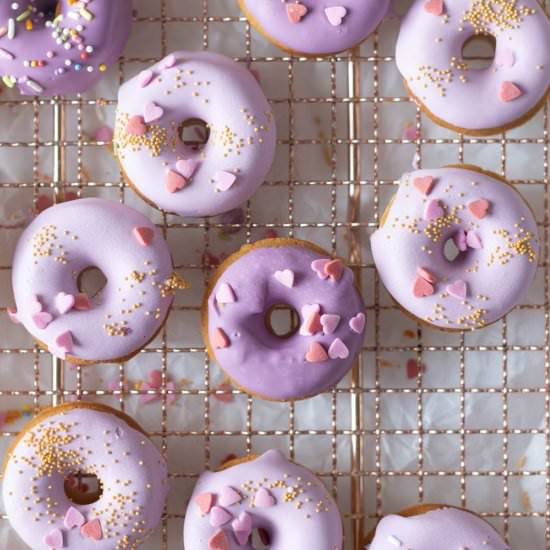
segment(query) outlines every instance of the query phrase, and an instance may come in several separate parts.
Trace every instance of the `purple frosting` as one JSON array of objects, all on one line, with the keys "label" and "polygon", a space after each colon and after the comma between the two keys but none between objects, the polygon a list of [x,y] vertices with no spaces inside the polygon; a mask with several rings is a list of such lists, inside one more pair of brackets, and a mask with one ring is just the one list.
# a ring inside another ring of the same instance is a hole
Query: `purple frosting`
[{"label": "purple frosting", "polygon": [[[97,410],[84,403],[76,403],[49,410],[19,440],[7,459],[3,480],[3,500],[8,518],[13,528],[28,546],[35,550],[58,550],[62,548],[77,550],[105,550],[137,548],[152,532],[160,521],[168,489],[166,463],[154,444],[142,433],[131,426],[107,407]],[[102,484],[103,492],[98,501],[85,505],[79,505],[71,501],[65,493],[64,485],[66,477],[80,473],[95,474]],[[85,532],[102,534],[98,540],[88,537]]]},{"label": "purple frosting", "polygon": [[186,550],[253,550],[249,537],[254,530],[263,529],[269,536],[271,550],[283,550],[311,548],[317,550],[341,550],[343,535],[341,518],[336,504],[320,480],[307,469],[288,460],[279,451],[271,450],[254,460],[242,463],[217,472],[206,472],[201,475],[196,485],[186,512],[184,528],[184,546]]},{"label": "purple frosting", "polygon": [[[220,214],[238,207],[248,200],[263,182],[272,164],[276,143],[276,129],[271,108],[256,78],[245,66],[217,53],[180,51],[171,54],[120,87],[114,143],[119,160],[128,179],[142,196],[149,202],[164,210],[186,216],[208,216]],[[206,122],[211,136],[202,149],[182,142],[179,131],[182,123],[191,120],[200,120]]]},{"label": "purple frosting", "polygon": [[[482,327],[499,319],[517,304],[529,286],[536,272],[539,243],[536,222],[527,204],[513,187],[482,172],[464,167],[449,167],[440,169],[422,170],[404,175],[393,201],[388,208],[381,226],[371,237],[372,252],[378,272],[388,291],[401,306],[417,318],[440,328],[459,330]],[[458,254],[452,262],[444,252],[451,241]]]},{"label": "purple frosting", "polygon": [[0,73],[3,77],[3,82],[9,87],[18,86],[23,95],[61,95],[82,92],[93,86],[110,66],[117,61],[127,41],[131,27],[132,9],[132,0],[78,0],[74,2],[59,0],[60,13],[56,15],[57,0],[19,0],[15,2],[7,0],[0,2]]},{"label": "purple frosting", "polygon": [[[396,48],[397,65],[413,95],[423,104],[429,113],[447,126],[482,133],[490,133],[494,130],[513,126],[538,105],[550,89],[550,21],[536,0],[491,0],[444,0],[440,16],[435,1],[416,0],[403,20]],[[462,45],[474,35],[494,36],[496,40],[496,53],[493,62],[485,69],[473,69],[462,58]]]},{"label": "purple frosting", "polygon": [[511,550],[496,530],[488,523],[471,512],[454,508],[442,508],[418,515],[407,517],[392,515],[383,518],[377,526],[375,537],[367,550],[394,550],[398,549],[431,550],[440,550],[444,548],[450,550]]},{"label": "purple frosting", "polygon": [[359,44],[373,32],[388,12],[391,0],[332,0],[320,2],[319,0],[284,1],[278,0],[240,0],[241,7],[261,33],[281,47],[292,52],[310,55],[337,53]]},{"label": "purple frosting", "polygon": [[[362,346],[365,322],[364,304],[355,286],[353,272],[338,260],[331,261],[327,256],[310,248],[311,244],[287,239],[273,239],[255,244],[227,266],[222,264],[218,272],[215,285],[208,297],[208,338],[210,347],[221,367],[238,386],[256,395],[275,400],[289,400],[312,396],[335,386],[351,367]],[[266,327],[265,316],[274,305],[290,305],[297,312],[301,325],[299,331],[286,338],[277,337]],[[341,271],[341,277],[336,281],[324,271],[329,263]]]},{"label": "purple frosting", "polygon": [[[51,353],[74,362],[107,362],[131,356],[151,340],[162,325],[172,302],[175,289],[184,285],[173,273],[170,252],[160,230],[141,213],[123,204],[96,198],[86,198],[63,203],[47,209],[32,222],[19,239],[13,261],[12,283],[17,309],[16,317],[36,339],[46,345]],[[107,278],[107,284],[97,295],[83,300],[78,287],[78,276],[89,267],[98,267]],[[142,237],[136,234],[137,229],[143,233]]]}]

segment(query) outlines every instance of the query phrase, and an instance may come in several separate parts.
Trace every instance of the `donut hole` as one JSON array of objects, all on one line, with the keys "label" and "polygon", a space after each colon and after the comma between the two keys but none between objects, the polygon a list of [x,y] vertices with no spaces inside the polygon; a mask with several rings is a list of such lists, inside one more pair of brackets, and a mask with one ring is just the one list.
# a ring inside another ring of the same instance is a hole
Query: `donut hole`
[{"label": "donut hole", "polygon": [[85,269],[77,276],[77,285],[79,292],[84,293],[90,298],[97,296],[105,287],[107,283],[107,279],[103,272],[98,267],[92,266]]},{"label": "donut hole", "polygon": [[288,338],[294,335],[298,331],[300,326],[299,315],[293,307],[287,304],[275,304],[266,312],[265,321],[267,330],[274,335],[280,338]]},{"label": "donut hole", "polygon": [[445,243],[443,249],[443,254],[446,260],[451,263],[457,262],[461,260],[465,256],[466,252],[464,251],[460,251],[455,242],[453,237],[450,237]]},{"label": "donut hole", "polygon": [[95,474],[80,472],[76,472],[66,476],[64,483],[64,488],[65,494],[70,501],[78,505],[88,505],[97,502],[101,497],[103,493],[103,485],[100,479]]},{"label": "donut hole", "polygon": [[185,120],[181,123],[178,129],[178,132],[180,139],[185,146],[188,147],[194,151],[199,151],[203,149],[209,141],[210,135],[210,129],[208,123],[201,119],[197,118],[193,118]]},{"label": "donut hole", "polygon": [[462,59],[467,62],[470,68],[480,70],[484,70],[490,68],[494,62],[496,54],[496,38],[491,35],[473,35],[466,40],[462,47]]}]

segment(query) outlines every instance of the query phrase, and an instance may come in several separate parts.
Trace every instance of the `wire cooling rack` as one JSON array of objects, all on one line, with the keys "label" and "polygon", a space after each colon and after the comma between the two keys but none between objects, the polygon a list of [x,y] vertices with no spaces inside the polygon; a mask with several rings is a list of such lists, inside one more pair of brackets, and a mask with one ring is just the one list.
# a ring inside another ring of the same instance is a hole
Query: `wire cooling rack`
[{"label": "wire cooling rack", "polygon": [[[149,347],[127,364],[74,369],[39,350],[21,329],[0,321],[0,452],[4,450],[28,417],[42,407],[77,398],[103,401],[127,411],[149,432],[169,462],[171,493],[160,529],[146,548],[181,549],[182,520],[187,499],[198,474],[232,454],[242,455],[276,447],[315,470],[335,494],[345,519],[346,549],[361,549],[363,537],[381,516],[421,501],[446,502],[476,510],[500,529],[513,548],[550,549],[550,410],[549,131],[548,106],[527,125],[504,135],[475,139],[437,128],[407,99],[396,71],[393,54],[398,21],[392,17],[359,49],[323,60],[295,58],[281,53],[252,31],[233,0],[136,0],[133,35],[116,71],[96,91],[72,98],[25,99],[5,91],[0,97],[1,143],[0,197],[5,210],[0,233],[0,279],[3,312],[11,303],[9,288],[11,254],[29,208],[76,193],[80,196],[98,195],[132,204],[148,213],[162,227],[171,246],[177,270],[194,288],[180,295],[163,331]],[[277,160],[267,182],[239,215],[208,220],[181,219],[150,210],[126,187],[105,143],[91,136],[104,121],[113,124],[117,85],[173,49],[212,49],[234,57],[258,72],[276,115],[279,131]],[[474,333],[449,335],[417,326],[400,313],[379,284],[367,243],[402,172],[409,169],[413,156],[421,166],[437,166],[451,162],[478,163],[509,178],[531,202],[540,225],[542,249],[537,279],[525,302],[499,324]],[[305,402],[282,404],[264,403],[226,385],[217,366],[209,361],[199,334],[199,309],[204,283],[220,256],[260,237],[276,234],[307,238],[350,260],[368,305],[368,332],[361,357],[348,377],[333,392]],[[9,549],[23,548],[1,515],[0,544]],[[161,372],[161,385],[148,388],[135,380],[145,380],[153,369]],[[9,215],[9,204],[22,205],[17,214]],[[397,1],[395,10],[402,13],[408,2]]]}]

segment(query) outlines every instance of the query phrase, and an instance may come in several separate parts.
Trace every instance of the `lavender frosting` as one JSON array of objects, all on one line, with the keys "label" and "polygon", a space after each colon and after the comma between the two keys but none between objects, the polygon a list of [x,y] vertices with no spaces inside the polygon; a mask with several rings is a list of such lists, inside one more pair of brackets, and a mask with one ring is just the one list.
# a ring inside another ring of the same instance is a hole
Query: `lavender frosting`
[{"label": "lavender frosting", "polygon": [[[149,342],[162,325],[172,302],[174,291],[184,285],[174,274],[169,250],[160,230],[141,213],[125,205],[96,198],[86,198],[59,204],[44,211],[29,225],[18,241],[13,262],[12,283],[17,309],[16,317],[37,340],[47,346],[51,353],[76,363],[103,362],[129,357]],[[78,285],[79,275],[89,267],[97,267],[104,273],[108,284],[95,296],[82,298]],[[136,235],[136,231],[142,231],[143,237]]]},{"label": "lavender frosting", "polygon": [[[402,307],[420,320],[444,329],[462,330],[483,327],[499,319],[517,304],[532,281],[536,271],[539,247],[538,230],[532,213],[525,201],[511,186],[496,178],[469,167],[450,167],[439,169],[421,170],[404,175],[393,201],[388,208],[381,226],[371,237],[372,252],[378,272],[387,290]],[[460,253],[452,262],[444,254],[446,243],[450,238]]]},{"label": "lavender frosting", "polygon": [[[8,518],[13,528],[28,546],[35,550],[91,550],[136,549],[152,532],[160,521],[168,489],[166,463],[153,443],[143,434],[108,407],[79,403],[73,403],[43,412],[17,442],[6,459],[3,480],[3,500]],[[102,483],[103,493],[96,503],[84,505],[75,504],[67,496],[64,489],[65,478],[78,472],[96,475]]]},{"label": "lavender frosting", "polygon": [[6,0],[0,3],[0,74],[6,87],[18,86],[23,95],[61,95],[82,92],[93,86],[110,66],[117,61],[127,41],[131,26],[132,0],[59,0],[19,0],[15,2]]},{"label": "lavender frosting", "polygon": [[317,550],[341,550],[343,534],[341,517],[334,501],[320,480],[307,469],[288,460],[278,451],[271,449],[258,458],[217,472],[206,472],[201,475],[195,487],[185,515],[184,534],[184,546],[186,550],[253,550],[249,538],[252,532],[263,528],[269,535],[271,550],[284,550],[313,548]]},{"label": "lavender frosting", "polygon": [[443,508],[418,515],[407,517],[396,515],[387,516],[381,520],[377,527],[375,536],[370,546],[365,547],[369,550],[394,550],[398,548],[420,550],[441,550],[443,547],[450,550],[482,550],[511,550],[502,538],[492,526],[471,512],[454,508]]},{"label": "lavender frosting", "polygon": [[[396,48],[397,65],[413,95],[437,121],[453,128],[480,133],[488,133],[515,125],[539,104],[550,89],[550,22],[537,0],[450,0],[438,1],[416,0],[403,20]],[[485,69],[472,68],[462,59],[462,46],[473,35],[494,36],[496,40],[495,60]]]},{"label": "lavender frosting", "polygon": [[[355,286],[353,272],[338,260],[332,261],[327,255],[311,248],[311,243],[286,239],[270,239],[247,247],[219,268],[207,299],[206,337],[211,351],[222,368],[237,385],[249,392],[269,399],[288,400],[312,396],[333,387],[351,367],[362,346],[365,322],[364,304]],[[296,333],[286,338],[277,337],[267,328],[265,320],[267,313],[274,305],[288,304],[299,316],[300,328]],[[337,280],[327,276],[322,267],[330,262],[341,270],[341,277]]]},{"label": "lavender frosting", "polygon": [[239,0],[240,7],[259,31],[283,49],[308,55],[323,55],[340,52],[358,44],[367,38],[376,28],[388,12],[391,0],[332,0],[328,1],[310,0],[292,1],[270,0]]},{"label": "lavender frosting", "polygon": [[[164,210],[186,216],[211,216],[232,210],[248,200],[263,182],[271,166],[275,154],[276,132],[272,111],[256,78],[245,66],[217,53],[180,51],[171,54],[120,87],[114,143],[119,160],[127,178],[141,195],[149,202]],[[210,136],[205,146],[199,149],[183,142],[179,132],[181,125],[188,120],[201,120],[208,124]]]}]

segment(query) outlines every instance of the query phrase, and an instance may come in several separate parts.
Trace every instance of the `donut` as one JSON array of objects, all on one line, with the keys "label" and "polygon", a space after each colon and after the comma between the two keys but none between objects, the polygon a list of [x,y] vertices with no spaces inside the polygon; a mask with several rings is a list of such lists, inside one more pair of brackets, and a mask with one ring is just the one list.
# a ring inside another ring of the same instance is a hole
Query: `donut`
[{"label": "donut", "polygon": [[198,479],[187,508],[184,524],[184,547],[188,550],[252,550],[251,535],[258,530],[270,550],[281,550],[313,548],[317,550],[342,550],[343,537],[342,520],[336,504],[321,481],[307,469],[286,459],[279,450],[270,450],[258,457],[254,456],[228,463],[221,471],[203,473]]},{"label": "donut", "polygon": [[[24,231],[17,244],[13,260],[12,283],[17,311],[12,313],[13,318],[23,325],[40,345],[56,356],[76,364],[86,365],[101,362],[120,362],[131,357],[152,340],[162,326],[172,303],[174,292],[186,285],[173,270],[170,252],[161,232],[144,215],[125,205],[97,198],[85,198],[59,204],[43,211]],[[81,277],[92,267],[100,269],[108,281],[97,295],[89,296],[80,289]]]},{"label": "donut", "polygon": [[443,540],[445,549],[456,549],[511,550],[493,526],[472,512],[462,509],[436,504],[421,504],[403,511],[396,515],[390,515],[383,518],[378,524],[375,531],[369,534],[366,543],[369,550],[395,550],[396,548],[424,550],[441,550]]},{"label": "donut", "polygon": [[[152,533],[160,521],[168,490],[167,467],[162,455],[136,422],[121,412],[104,405],[86,402],[74,402],[44,410],[21,431],[8,450],[3,465],[3,500],[8,520],[21,539],[31,548],[37,550],[136,550]],[[68,497],[67,480],[78,474],[95,476],[99,482],[100,491],[93,503],[81,504]]]},{"label": "donut", "polygon": [[365,0],[333,0],[320,3],[315,0],[288,1],[282,0],[239,0],[240,7],[252,26],[261,34],[281,49],[290,53],[308,56],[321,56],[341,52],[360,44],[376,29],[388,12],[391,0],[380,0],[365,2]]},{"label": "donut", "polygon": [[[184,216],[212,216],[232,210],[248,200],[263,182],[273,162],[276,143],[276,128],[271,108],[256,78],[245,67],[222,55],[209,52],[181,52],[174,52],[121,86],[119,93],[114,139],[114,145],[123,172],[127,181],[142,198],[155,207]],[[182,138],[182,131],[188,123],[200,121],[206,125],[207,141],[203,147]]]},{"label": "donut", "polygon": [[[409,93],[424,112],[438,124],[455,131],[475,135],[487,135],[504,131],[524,123],[542,107],[550,90],[550,20],[536,0],[416,0],[402,21],[396,48],[396,62]],[[489,67],[482,69],[473,67],[463,56],[462,50],[465,43],[476,36],[485,37],[496,44],[494,58]]]},{"label": "donut", "polygon": [[17,86],[23,95],[37,95],[48,96],[72,94],[86,91],[99,81],[107,69],[117,61],[124,48],[130,33],[132,14],[132,0],[19,0],[0,2],[0,74],[5,85],[11,88]]},{"label": "donut", "polygon": [[[334,387],[349,370],[361,349],[366,321],[364,303],[355,285],[353,272],[339,259],[332,259],[328,253],[309,242],[285,238],[261,240],[251,245],[245,245],[220,265],[210,280],[203,302],[202,313],[203,336],[210,354],[236,386],[249,393],[268,400],[285,401],[311,397]],[[289,307],[297,321],[289,334],[278,336],[269,321],[271,313],[278,306]]]},{"label": "donut", "polygon": [[500,319],[517,304],[532,281],[536,272],[539,243],[537,225],[530,208],[517,191],[497,175],[473,166],[461,165],[437,169],[421,170],[406,174],[402,178],[397,192],[383,215],[379,229],[370,237],[374,262],[383,284],[400,306],[417,320],[437,328],[455,331],[482,328]]}]

